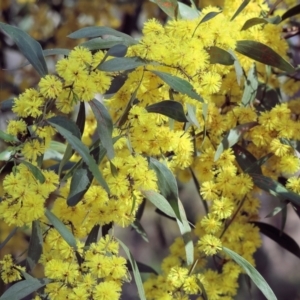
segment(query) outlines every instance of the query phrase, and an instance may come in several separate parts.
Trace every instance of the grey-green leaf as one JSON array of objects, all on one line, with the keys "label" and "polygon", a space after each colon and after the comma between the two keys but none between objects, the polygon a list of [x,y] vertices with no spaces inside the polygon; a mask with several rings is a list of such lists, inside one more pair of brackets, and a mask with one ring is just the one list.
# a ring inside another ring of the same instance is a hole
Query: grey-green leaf
[{"label": "grey-green leaf", "polygon": [[277,24],[281,21],[281,17],[279,16],[274,16],[276,17],[268,18],[257,18],[259,17],[252,18],[246,21],[243,26],[241,30],[241,31],[246,30],[256,25],[272,23],[270,24]]},{"label": "grey-green leaf", "polygon": [[136,283],[139,296],[139,299],[144,300],[146,300],[146,298],[142,280],[141,277],[137,264],[133,256],[128,248],[121,240],[117,239],[119,243],[123,249],[127,256],[131,265],[132,270],[135,280]]},{"label": "grey-green leaf", "polygon": [[94,114],[97,121],[97,130],[101,143],[106,150],[107,151],[107,155],[111,160],[114,156],[114,152],[112,136],[113,128],[113,122],[111,117],[106,107],[99,101],[95,99],[93,99],[93,100],[89,102],[91,108]]},{"label": "grey-green leaf", "polygon": [[243,11],[245,7],[249,4],[250,0],[244,0],[238,8],[232,17],[230,21],[232,21]]},{"label": "grey-green leaf", "polygon": [[282,21],[286,19],[294,16],[300,13],[300,4],[297,5],[289,9],[283,14],[281,18],[282,18]]},{"label": "grey-green leaf", "polygon": [[188,96],[201,102],[204,102],[202,98],[195,92],[192,85],[187,81],[183,79],[165,72],[157,71],[151,71],[159,77],[174,90],[180,93],[185,94]]},{"label": "grey-green leaf", "polygon": [[40,169],[36,166],[24,160],[21,162],[30,170],[33,175],[40,183],[44,183],[45,181],[45,177]]},{"label": "grey-green leaf", "polygon": [[124,57],[126,55],[128,47],[122,44],[118,44],[113,46],[107,51],[106,55],[108,56],[119,57]]},{"label": "grey-green leaf", "polygon": [[185,115],[182,104],[176,101],[170,100],[163,100],[163,101],[147,106],[146,109],[148,112],[157,113],[164,115],[173,119],[179,122],[186,122],[188,121]]},{"label": "grey-green leaf", "polygon": [[5,132],[1,130],[0,131],[0,139],[6,142],[12,142],[10,143],[20,142],[17,137],[13,136],[15,135],[8,134]]},{"label": "grey-green leaf", "polygon": [[42,231],[41,227],[40,222],[39,220],[36,220],[32,222],[32,229],[30,239],[29,246],[26,259],[30,269],[32,271],[38,262],[42,253],[43,241]]},{"label": "grey-green leaf", "polygon": [[60,234],[63,238],[68,244],[70,246],[74,248],[75,249],[77,248],[76,241],[75,237],[62,221],[53,214],[50,210],[46,209],[45,211],[45,215],[54,227]]},{"label": "grey-green leaf", "polygon": [[235,50],[240,53],[246,56],[264,64],[272,66],[287,72],[294,72],[295,70],[293,66],[288,62],[281,57],[281,56],[268,46],[256,41],[248,40],[242,40],[237,42]]},{"label": "grey-green leaf", "polygon": [[109,60],[105,61],[99,65],[98,69],[102,71],[112,72],[130,70],[137,68],[137,67],[146,65],[145,61],[137,57],[116,57]]},{"label": "grey-green leaf", "polygon": [[45,59],[43,53],[41,45],[35,40],[27,34],[27,33],[16,27],[0,22],[0,27],[5,33],[11,37],[18,47],[21,52],[38,72],[40,76],[44,76],[48,74],[48,71]]},{"label": "grey-green leaf", "polygon": [[241,266],[252,280],[268,300],[277,300],[277,298],[272,290],[268,284],[258,271],[245,259],[238,254],[231,250],[225,247],[223,247],[223,251],[234,260],[237,264]]},{"label": "grey-green leaf", "polygon": [[73,39],[90,38],[101,37],[99,36],[109,35],[119,37],[126,39],[129,43],[130,41],[131,45],[138,43],[139,42],[135,40],[130,36],[128,35],[111,28],[103,26],[89,26],[91,27],[86,27],[78,30],[68,35],[68,37]]},{"label": "grey-green leaf", "polygon": [[79,45],[88,49],[91,50],[110,49],[112,47],[119,44],[123,44],[127,46],[129,46],[128,40],[124,39],[125,38],[116,37],[110,36],[112,37],[104,38],[105,39],[98,37],[99,38],[94,38]]},{"label": "grey-green leaf", "polygon": [[31,277],[32,278],[28,277],[28,279],[20,281],[14,284],[5,291],[0,298],[0,300],[19,300],[23,299],[34,292],[51,282],[51,280],[46,278],[39,279]]},{"label": "grey-green leaf", "polygon": [[257,125],[257,122],[250,122],[248,123],[242,124],[230,130],[219,145],[217,149],[214,157],[214,161],[217,161],[223,152],[225,150],[231,147],[237,143],[242,135],[247,131],[253,127]]},{"label": "grey-green leaf", "polygon": [[258,80],[257,76],[256,67],[254,63],[251,68],[249,70],[247,78],[245,82],[245,86],[242,99],[242,103],[244,106],[248,106],[248,105],[253,103],[256,97],[258,86]]},{"label": "grey-green leaf", "polygon": [[223,49],[216,46],[212,46],[206,51],[209,53],[210,57],[210,63],[213,64],[217,64],[228,65],[233,65],[235,60],[233,56],[230,53]]},{"label": "grey-green leaf", "polygon": [[54,122],[50,119],[46,121],[48,121],[50,125],[51,125],[56,128],[59,133],[65,138],[75,151],[77,151],[89,168],[90,172],[91,171],[95,178],[104,189],[109,193],[109,188],[102,175],[93,157],[90,155],[89,150],[80,140],[69,131]]}]

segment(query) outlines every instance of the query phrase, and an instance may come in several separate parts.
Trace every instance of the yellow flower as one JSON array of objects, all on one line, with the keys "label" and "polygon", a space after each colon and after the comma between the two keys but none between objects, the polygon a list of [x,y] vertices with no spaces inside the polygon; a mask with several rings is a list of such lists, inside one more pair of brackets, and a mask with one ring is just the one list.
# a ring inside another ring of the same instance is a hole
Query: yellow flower
[{"label": "yellow flower", "polygon": [[222,248],[222,243],[220,239],[210,234],[205,234],[198,242],[198,249],[202,252],[209,256],[213,255],[220,251]]},{"label": "yellow flower", "polygon": [[222,224],[219,220],[219,219],[214,216],[215,215],[209,214],[208,215],[204,217],[201,221],[201,225],[207,233],[215,233],[221,228]]},{"label": "yellow flower", "polygon": [[10,120],[7,127],[7,133],[12,135],[17,136],[19,134],[23,135],[26,134],[27,130],[27,125],[24,120]]},{"label": "yellow flower", "polygon": [[36,139],[30,141],[26,141],[22,150],[21,151],[25,158],[29,160],[36,161],[38,156],[44,154],[45,150],[45,146],[43,142],[40,142]]},{"label": "yellow flower", "polygon": [[45,77],[41,79],[38,86],[39,86],[40,92],[45,98],[57,98],[58,96],[62,91],[62,83],[56,76],[50,75],[46,75]]},{"label": "yellow flower", "polygon": [[212,206],[211,210],[213,214],[214,214],[220,219],[225,219],[231,216],[233,209],[234,208],[233,203],[230,199],[225,197],[221,197],[221,199],[214,200]]},{"label": "yellow flower", "polygon": [[93,57],[91,52],[86,48],[78,46],[79,47],[75,47],[69,54],[69,59],[72,60],[76,61],[82,64],[83,65],[87,64],[89,65],[92,63]]},{"label": "yellow flower", "polygon": [[101,300],[119,300],[120,298],[120,288],[118,284],[116,282],[112,281],[103,281],[105,282],[100,282],[95,288],[93,291],[93,293],[94,299]]},{"label": "yellow flower", "polygon": [[221,82],[221,77],[218,73],[208,72],[203,74],[200,84],[206,94],[210,94],[217,93],[220,89],[222,81]]}]

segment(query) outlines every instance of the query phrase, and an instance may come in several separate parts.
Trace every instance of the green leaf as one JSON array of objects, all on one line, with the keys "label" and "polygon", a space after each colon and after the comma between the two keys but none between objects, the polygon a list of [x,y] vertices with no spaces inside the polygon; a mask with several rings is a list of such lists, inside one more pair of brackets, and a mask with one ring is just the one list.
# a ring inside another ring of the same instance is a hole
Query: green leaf
[{"label": "green leaf", "polygon": [[187,104],[187,110],[188,112],[187,117],[186,117],[189,122],[194,125],[198,128],[200,128],[200,125],[197,118],[196,113],[196,108],[195,106],[188,103]]},{"label": "green leaf", "polygon": [[51,282],[51,280],[46,278],[39,279],[31,277],[30,279],[30,277],[26,280],[19,281],[14,284],[5,291],[0,298],[0,300],[19,300],[23,299],[44,286]]},{"label": "green leaf", "polygon": [[295,242],[295,240],[285,233],[283,232],[279,229],[269,224],[255,221],[256,222],[250,222],[259,228],[261,233],[267,236],[274,241],[279,245],[286,250],[290,252],[299,258],[300,258],[300,249],[299,245]]},{"label": "green leaf", "polygon": [[151,2],[153,2],[157,4],[171,19],[176,18],[177,14],[176,15],[176,11],[178,11],[178,5],[177,0],[151,0]]},{"label": "green leaf", "polygon": [[41,46],[38,42],[28,35],[27,33],[16,27],[0,22],[0,27],[5,33],[11,37],[18,47],[21,52],[28,60],[41,76],[44,76],[48,74],[48,70]]},{"label": "green leaf", "polygon": [[54,227],[60,234],[67,243],[68,245],[72,247],[76,250],[77,249],[76,240],[74,236],[71,232],[62,221],[55,216],[50,210],[46,209],[45,211],[45,215]]},{"label": "green leaf", "polygon": [[242,41],[237,41],[236,48],[235,50],[240,53],[248,57],[264,64],[266,64],[277,68],[287,72],[294,72],[295,70],[293,66],[288,62],[285,60],[271,48],[259,42],[250,40],[240,40]]},{"label": "green leaf", "polygon": [[235,59],[234,58],[230,53],[223,49],[216,46],[212,46],[207,49],[207,51],[210,56],[210,64],[215,64],[230,65],[234,64]]},{"label": "green leaf", "polygon": [[258,86],[258,80],[257,76],[256,67],[254,63],[251,68],[249,70],[247,78],[245,82],[245,86],[242,99],[242,104],[245,106],[247,106],[253,103],[256,97]]},{"label": "green leaf", "polygon": [[61,55],[68,56],[71,50],[67,49],[57,48],[53,48],[55,49],[49,49],[43,50],[43,55],[46,56],[57,55]]},{"label": "green leaf", "polygon": [[65,138],[72,147],[73,149],[79,153],[83,160],[87,165],[94,176],[95,178],[104,189],[109,193],[109,188],[102,175],[99,170],[98,166],[95,161],[93,157],[90,155],[89,150],[81,141],[81,140],[74,136],[71,132],[57,124],[53,121],[53,118],[47,120],[49,124],[56,128],[59,133]]},{"label": "green leaf", "polygon": [[89,246],[93,243],[96,243],[98,238],[100,226],[101,225],[98,224],[94,225],[89,234],[87,238],[85,243],[85,247]]},{"label": "green leaf", "polygon": [[300,13],[300,4],[297,5],[287,10],[281,17],[282,21],[283,21],[288,18],[292,17]]},{"label": "green leaf", "polygon": [[[16,228],[13,228],[6,238],[5,239],[5,240],[1,242],[0,246],[0,250],[6,245],[15,234],[17,232],[18,228],[19,227],[14,227]],[[0,203],[1,201],[2,197],[1,199],[0,197]]]},{"label": "green leaf", "polygon": [[74,206],[78,204],[78,203],[82,198],[90,184],[90,181],[88,177],[88,172],[86,169],[80,168],[81,169],[76,169],[72,177],[71,182],[69,194],[67,200],[67,204],[70,206]]},{"label": "green leaf", "polygon": [[185,94],[191,98],[195,99],[203,103],[203,99],[193,90],[193,86],[187,81],[183,79],[176,76],[171,75],[171,74],[159,71],[151,71],[159,77],[174,90],[180,93]]},{"label": "green leaf", "polygon": [[40,183],[44,183],[45,181],[45,177],[40,169],[36,166],[35,166],[32,164],[26,161],[21,161],[21,163],[22,163],[30,170],[33,175]]},{"label": "green leaf", "polygon": [[74,32],[67,36],[68,37],[72,39],[90,38],[101,37],[99,36],[109,35],[123,38],[131,44],[129,45],[133,45],[138,43],[138,41],[134,40],[132,37],[124,33],[123,33],[111,28],[102,26],[89,26],[91,27],[86,27],[78,30]]},{"label": "green leaf", "polygon": [[119,44],[123,44],[127,46],[130,46],[131,43],[128,43],[128,40],[123,38],[110,36],[112,37],[104,38],[94,38],[79,45],[86,48],[87,48],[90,50],[110,49],[112,47]]},{"label": "green leaf", "polygon": [[[64,117],[60,118],[62,116],[58,116],[54,119],[57,124],[58,121],[58,124],[67,129],[80,139],[82,135],[84,130],[86,117],[85,112],[85,103],[81,102],[79,107],[79,111],[77,116],[76,123],[69,119]],[[75,152],[72,148],[70,144],[68,144],[64,152],[63,158],[62,158],[59,166],[58,173],[60,175],[64,166],[69,160]],[[49,119],[53,121],[53,118]]]},{"label": "green leaf", "polygon": [[233,150],[236,158],[236,160],[243,171],[247,173],[247,169],[251,169],[251,172],[258,174],[262,174],[262,171],[260,167],[257,163],[257,159],[247,150],[241,146],[237,144],[233,146]]},{"label": "green leaf", "polygon": [[256,25],[272,23],[270,24],[276,24],[280,23],[281,19],[281,17],[279,16],[274,16],[276,17],[268,18],[257,18],[259,17],[252,18],[246,21],[243,26],[241,30],[241,31],[246,30]]},{"label": "green leaf", "polygon": [[242,76],[243,78],[244,73],[243,69],[240,64],[238,59],[235,53],[230,49],[228,52],[233,56],[234,60],[234,64],[237,80],[238,85],[240,85],[241,81]]},{"label": "green leaf", "polygon": [[293,192],[288,190],[282,185],[278,182],[273,179],[260,174],[249,173],[249,174],[252,178],[255,185],[261,189],[268,192],[273,195],[282,199],[286,199],[295,204],[296,205],[300,205],[300,196],[297,194]]},{"label": "green leaf", "polygon": [[79,139],[81,139],[81,134],[80,130],[76,124],[75,122],[68,118],[63,116],[55,116],[48,119],[46,120],[50,123],[53,123],[62,127],[73,135]]},{"label": "green leaf", "polygon": [[[151,267],[147,265],[140,262],[136,261],[136,263],[141,274],[142,273],[152,273],[156,275],[158,275],[158,273]],[[127,259],[127,265],[126,265],[128,270],[131,271],[133,271],[132,267],[129,261]]]},{"label": "green leaf", "polygon": [[91,108],[94,114],[97,121],[97,130],[101,143],[106,150],[107,151],[107,155],[111,160],[114,156],[114,152],[112,136],[113,128],[113,122],[109,113],[106,107],[99,101],[95,99],[93,99],[93,100],[89,102]]},{"label": "green leaf", "polygon": [[15,135],[8,134],[1,130],[0,131],[0,139],[6,142],[12,142],[10,143],[20,142],[17,137],[13,136]]},{"label": "green leaf", "polygon": [[265,218],[269,218],[274,216],[281,212],[283,209],[287,207],[287,203],[284,201],[279,199],[280,201],[279,205],[275,207],[272,211],[272,213],[271,211],[268,215],[267,214]]},{"label": "green leaf", "polygon": [[200,13],[196,8],[193,8],[181,2],[178,2],[178,7],[179,13],[181,17],[182,18],[187,20],[191,20],[196,18],[199,17]]},{"label": "green leaf", "polygon": [[210,12],[205,15],[202,19],[200,23],[199,23],[197,27],[201,24],[210,20],[215,17],[223,11],[218,11],[220,12]]},{"label": "green leaf", "polygon": [[174,212],[175,212],[176,218],[182,221],[179,210],[178,201],[178,188],[176,180],[173,174],[167,166],[154,158],[150,157],[149,161],[149,165],[150,169],[154,170],[156,174],[157,178],[158,186],[159,190],[163,196],[167,199]]},{"label": "green leaf", "polygon": [[197,25],[193,32],[192,37],[193,37],[196,31],[200,25],[201,24],[210,20],[222,12],[220,11],[218,12],[210,12],[204,16],[201,20]]},{"label": "green leaf", "polygon": [[126,55],[128,47],[122,44],[118,44],[113,46],[107,51],[106,55],[108,56],[119,57],[124,57]]},{"label": "green leaf", "polygon": [[277,298],[274,293],[271,289],[268,284],[258,271],[246,260],[238,254],[231,250],[225,247],[223,247],[223,251],[230,257],[239,265],[242,267],[255,284],[260,290],[268,300],[277,300]]},{"label": "green leaf", "polygon": [[116,57],[104,62],[99,65],[98,69],[102,71],[111,72],[121,71],[130,70],[134,69],[140,66],[143,66],[147,64],[145,61],[140,58],[136,57],[121,57],[123,58]]},{"label": "green leaf", "polygon": [[253,127],[257,125],[257,122],[251,122],[243,124],[242,124],[230,130],[224,138],[220,144],[217,149],[214,157],[214,161],[217,161],[220,157],[224,150],[228,149],[237,143],[242,135],[247,131]]},{"label": "green leaf", "polygon": [[144,300],[146,300],[146,298],[142,280],[141,277],[138,267],[138,266],[133,256],[128,248],[121,240],[117,239],[119,243],[123,249],[127,256],[131,265],[131,267],[135,280],[136,283],[139,296],[139,299]]},{"label": "green leaf", "polygon": [[141,224],[139,220],[136,219],[132,224],[131,222],[131,227],[147,242],[149,243],[149,240],[147,234],[145,230]]},{"label": "green leaf", "polygon": [[185,212],[179,199],[177,199],[178,203],[178,207],[180,216],[180,220],[177,216],[171,205],[166,198],[165,198],[160,194],[154,191],[149,191],[141,190],[142,194],[160,210],[168,216],[172,218],[175,218],[179,227],[180,231],[185,243],[185,249],[186,253],[187,265],[192,265],[194,258],[194,251],[192,239],[191,234],[191,229],[186,218]]},{"label": "green leaf", "polygon": [[188,121],[185,115],[182,104],[176,101],[170,100],[163,100],[163,101],[147,106],[146,109],[149,113],[158,113],[164,115],[173,119],[179,122],[186,122]]},{"label": "green leaf", "polygon": [[41,226],[39,220],[36,220],[32,222],[32,229],[31,233],[29,246],[26,260],[28,264],[31,271],[32,271],[38,262],[42,253],[43,243],[43,239]]},{"label": "green leaf", "polygon": [[232,21],[243,11],[245,7],[249,4],[250,0],[244,0],[238,8],[232,17],[230,21]]}]

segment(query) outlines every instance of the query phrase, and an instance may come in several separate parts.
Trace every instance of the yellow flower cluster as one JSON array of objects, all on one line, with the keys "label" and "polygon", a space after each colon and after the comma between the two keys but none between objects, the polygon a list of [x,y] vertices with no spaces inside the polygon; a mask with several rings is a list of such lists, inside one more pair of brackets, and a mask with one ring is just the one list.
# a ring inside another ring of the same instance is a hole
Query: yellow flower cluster
[{"label": "yellow flower cluster", "polygon": [[[121,290],[123,282],[129,279],[125,258],[118,256],[119,248],[119,243],[108,235],[99,239],[98,243],[93,243],[88,246],[84,246],[79,241],[76,255],[74,250],[66,244],[64,245],[59,239],[59,235],[53,228],[47,231],[44,251],[41,260],[45,267],[45,276],[51,280],[51,283],[47,284],[45,291],[49,298],[58,300],[62,299],[79,299],[86,300],[91,299],[116,300],[120,298]],[[62,255],[65,250],[68,255]]]},{"label": "yellow flower cluster", "polygon": [[13,225],[20,226],[29,225],[32,221],[40,219],[44,214],[44,208],[46,204],[46,201],[51,193],[57,189],[59,183],[58,176],[52,171],[40,170],[46,180],[42,183],[34,177],[30,169],[25,164],[21,164],[16,166],[13,172],[6,176],[3,182],[4,195],[0,204],[1,218],[9,225]]}]

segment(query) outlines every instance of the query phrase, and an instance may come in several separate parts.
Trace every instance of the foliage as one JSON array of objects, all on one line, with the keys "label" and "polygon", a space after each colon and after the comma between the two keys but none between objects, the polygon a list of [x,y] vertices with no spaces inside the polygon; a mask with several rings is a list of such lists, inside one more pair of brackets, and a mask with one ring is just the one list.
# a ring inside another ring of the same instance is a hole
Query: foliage
[{"label": "foliage", "polygon": [[[1,219],[13,229],[1,247],[23,228],[32,232],[25,265],[9,253],[0,260],[1,278],[8,288],[0,299],[21,299],[29,295],[36,299],[120,299],[124,282],[130,281],[132,271],[140,299],[187,299],[194,294],[200,299],[233,299],[237,292],[239,275],[245,271],[269,300],[277,298],[255,267],[254,254],[261,245],[260,231],[270,236],[287,250],[299,256],[299,247],[288,235],[257,221],[260,204],[258,187],[281,199],[283,219],[286,204],[291,203],[297,208],[300,203],[299,178],[294,175],[300,167],[296,146],[299,141],[299,100],[295,96],[299,89],[294,63],[288,55],[289,43],[280,36],[299,9],[281,10],[276,18],[269,17],[276,12],[276,6],[270,8],[261,1],[225,1],[222,8],[210,6],[199,10],[194,2],[189,7],[177,1],[154,1],[170,17],[164,25],[154,18],[145,22],[141,38],[137,39],[106,26],[93,26],[74,31],[69,36],[78,46],[68,50],[54,49],[52,53],[63,53],[64,57],[55,62],[55,71],[49,73],[43,49],[38,42],[20,29],[1,22],[0,27],[15,43],[41,77],[36,86],[28,88],[8,102],[15,116],[0,133],[6,147],[0,156],[4,163],[3,191],[0,205]],[[143,282],[139,271],[152,272],[152,268],[136,261],[126,244],[114,237],[114,228],[132,226],[145,238],[146,234],[140,223],[146,199],[152,203],[160,213],[176,221],[181,234],[170,247],[170,253],[162,262],[160,275],[154,272]],[[176,177],[194,181],[207,214],[191,225],[180,199]],[[40,264],[44,269],[42,276],[35,278],[34,270]],[[285,186],[279,183],[277,178],[283,174],[289,175]],[[281,101],[284,94],[293,98],[289,103]],[[129,260],[119,254],[120,245]],[[49,159],[56,162],[47,167]],[[82,44],[82,38],[91,38]],[[209,267],[214,260],[216,268]]]}]

